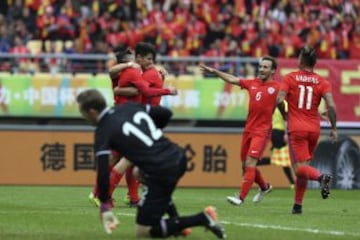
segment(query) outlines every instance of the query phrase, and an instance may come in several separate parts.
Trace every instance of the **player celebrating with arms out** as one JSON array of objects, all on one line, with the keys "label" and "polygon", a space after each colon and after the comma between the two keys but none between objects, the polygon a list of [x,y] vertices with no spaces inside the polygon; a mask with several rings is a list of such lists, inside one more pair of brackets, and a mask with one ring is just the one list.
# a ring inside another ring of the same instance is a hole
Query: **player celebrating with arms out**
[{"label": "player celebrating with arms out", "polygon": [[291,159],[297,179],[295,185],[295,201],[292,212],[294,214],[302,214],[302,202],[307,186],[307,180],[319,181],[321,188],[321,194],[324,199],[328,198],[329,193],[329,185],[332,177],[327,174],[322,174],[316,169],[308,165],[309,164],[318,141],[320,133],[320,119],[318,109],[321,99],[325,100],[328,110],[328,115],[331,125],[331,136],[334,142],[337,140],[336,120],[336,108],[333,98],[331,84],[313,71],[317,59],[315,49],[306,46],[301,49],[299,57],[299,70],[288,74],[283,78],[277,100],[278,104],[286,98],[288,105],[288,139]]},{"label": "player celebrating with arms out", "polygon": [[261,202],[266,194],[272,190],[272,186],[266,182],[258,168],[256,166],[258,161],[261,160],[263,152],[270,136],[271,132],[272,115],[274,110],[279,87],[279,83],[273,80],[273,76],[276,70],[277,66],[276,60],[271,57],[262,57],[259,63],[259,77],[253,80],[246,80],[220,71],[205,65],[200,65],[201,70],[206,72],[213,73],[225,81],[231,84],[237,85],[245,89],[249,92],[249,111],[243,135],[241,149],[241,158],[244,174],[241,190],[238,196],[228,196],[227,199],[231,204],[238,205],[242,205],[254,182],[258,184],[260,188],[258,192],[252,200],[256,203]]}]

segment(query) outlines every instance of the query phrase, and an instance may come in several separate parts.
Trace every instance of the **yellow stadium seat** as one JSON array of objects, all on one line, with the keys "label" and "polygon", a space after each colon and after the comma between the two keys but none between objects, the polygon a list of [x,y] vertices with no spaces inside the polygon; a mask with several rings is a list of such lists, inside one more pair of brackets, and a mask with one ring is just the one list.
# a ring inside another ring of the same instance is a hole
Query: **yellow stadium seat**
[{"label": "yellow stadium seat", "polygon": [[56,53],[60,53],[64,51],[63,50],[64,44],[62,40],[58,40],[54,41],[47,40],[45,43],[45,48],[46,52],[50,52],[50,44],[55,44],[55,51]]},{"label": "yellow stadium seat", "polygon": [[73,47],[74,46],[74,42],[70,40],[67,40],[64,45],[64,48],[69,49]]},{"label": "yellow stadium seat", "polygon": [[55,41],[55,48],[57,53],[62,53],[64,49],[64,42],[62,40],[59,40]]},{"label": "yellow stadium seat", "polygon": [[29,49],[30,53],[35,54],[41,53],[42,49],[42,41],[40,40],[29,40],[27,44],[27,48]]}]

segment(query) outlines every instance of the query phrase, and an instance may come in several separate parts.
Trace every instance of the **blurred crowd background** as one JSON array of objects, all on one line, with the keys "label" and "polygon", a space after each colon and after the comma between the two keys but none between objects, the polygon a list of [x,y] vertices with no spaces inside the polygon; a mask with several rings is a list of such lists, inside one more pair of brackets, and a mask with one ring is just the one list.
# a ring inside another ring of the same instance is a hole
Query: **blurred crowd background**
[{"label": "blurred crowd background", "polygon": [[[360,59],[360,0],[192,0],[91,0],[0,0],[0,53],[23,53],[108,54],[121,42],[133,48],[137,42],[144,41],[153,43],[157,48],[160,55],[173,57],[190,56],[223,57],[259,57],[265,55],[286,58],[296,57],[299,49],[305,44],[316,47],[319,59]],[[2,70],[6,70],[7,66],[1,65]],[[57,59],[49,59],[52,61],[56,63]]]}]

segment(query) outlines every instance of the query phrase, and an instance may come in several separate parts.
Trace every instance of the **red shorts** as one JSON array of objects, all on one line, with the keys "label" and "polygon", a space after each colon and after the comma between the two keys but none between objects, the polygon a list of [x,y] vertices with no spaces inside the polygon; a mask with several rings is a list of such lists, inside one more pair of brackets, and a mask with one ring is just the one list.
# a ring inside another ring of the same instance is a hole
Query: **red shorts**
[{"label": "red shorts", "polygon": [[246,161],[246,157],[249,156],[256,158],[259,160],[261,159],[267,143],[269,140],[270,136],[270,132],[266,133],[262,132],[253,133],[255,132],[244,132],[243,135],[242,139],[241,156],[241,161]]},{"label": "red shorts", "polygon": [[295,131],[290,133],[289,134],[289,138],[288,136],[290,155],[293,164],[300,162],[308,161],[308,160],[312,159],[313,153],[316,147],[319,138],[320,132]]}]

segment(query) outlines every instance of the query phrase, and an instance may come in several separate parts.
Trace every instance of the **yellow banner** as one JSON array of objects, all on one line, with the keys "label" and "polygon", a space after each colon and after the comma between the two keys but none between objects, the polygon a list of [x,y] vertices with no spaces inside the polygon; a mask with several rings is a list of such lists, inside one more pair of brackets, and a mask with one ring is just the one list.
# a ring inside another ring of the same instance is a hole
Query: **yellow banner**
[{"label": "yellow banner", "polygon": [[[87,131],[81,132],[73,131],[1,131],[0,140],[2,144],[2,151],[0,151],[0,157],[3,161],[0,170],[0,184],[51,185],[92,185],[95,181],[95,162],[93,152],[93,133]],[[185,148],[188,161],[188,171],[179,186],[233,187],[240,186],[242,175],[240,156],[240,150],[241,134],[189,133],[166,133],[168,137]],[[265,175],[275,186],[288,186],[280,168],[275,166],[262,167]]]},{"label": "yellow banner", "polygon": [[[1,145],[0,158],[2,162],[0,170],[0,184],[5,185],[93,185],[95,181],[95,160],[93,152],[93,133],[89,131],[1,131],[0,138]],[[242,179],[242,173],[240,157],[240,153],[242,134],[238,133],[178,133],[172,132],[166,134],[169,138],[185,148],[188,164],[188,171],[180,182],[180,186],[199,187],[240,187]],[[335,146],[324,136],[318,146],[313,163],[319,170],[335,175],[334,182],[337,187],[358,188],[356,184],[360,183],[360,174],[348,176],[342,176],[348,172],[360,173],[360,165],[358,161],[360,156],[359,150],[360,136],[354,136],[340,140]],[[285,176],[281,167],[273,165],[259,166],[267,181],[276,187],[289,187],[289,183]],[[270,157],[270,143],[263,157]],[[344,184],[343,178],[347,178],[350,182]],[[332,152],[326,151],[330,148],[334,150]]]}]

